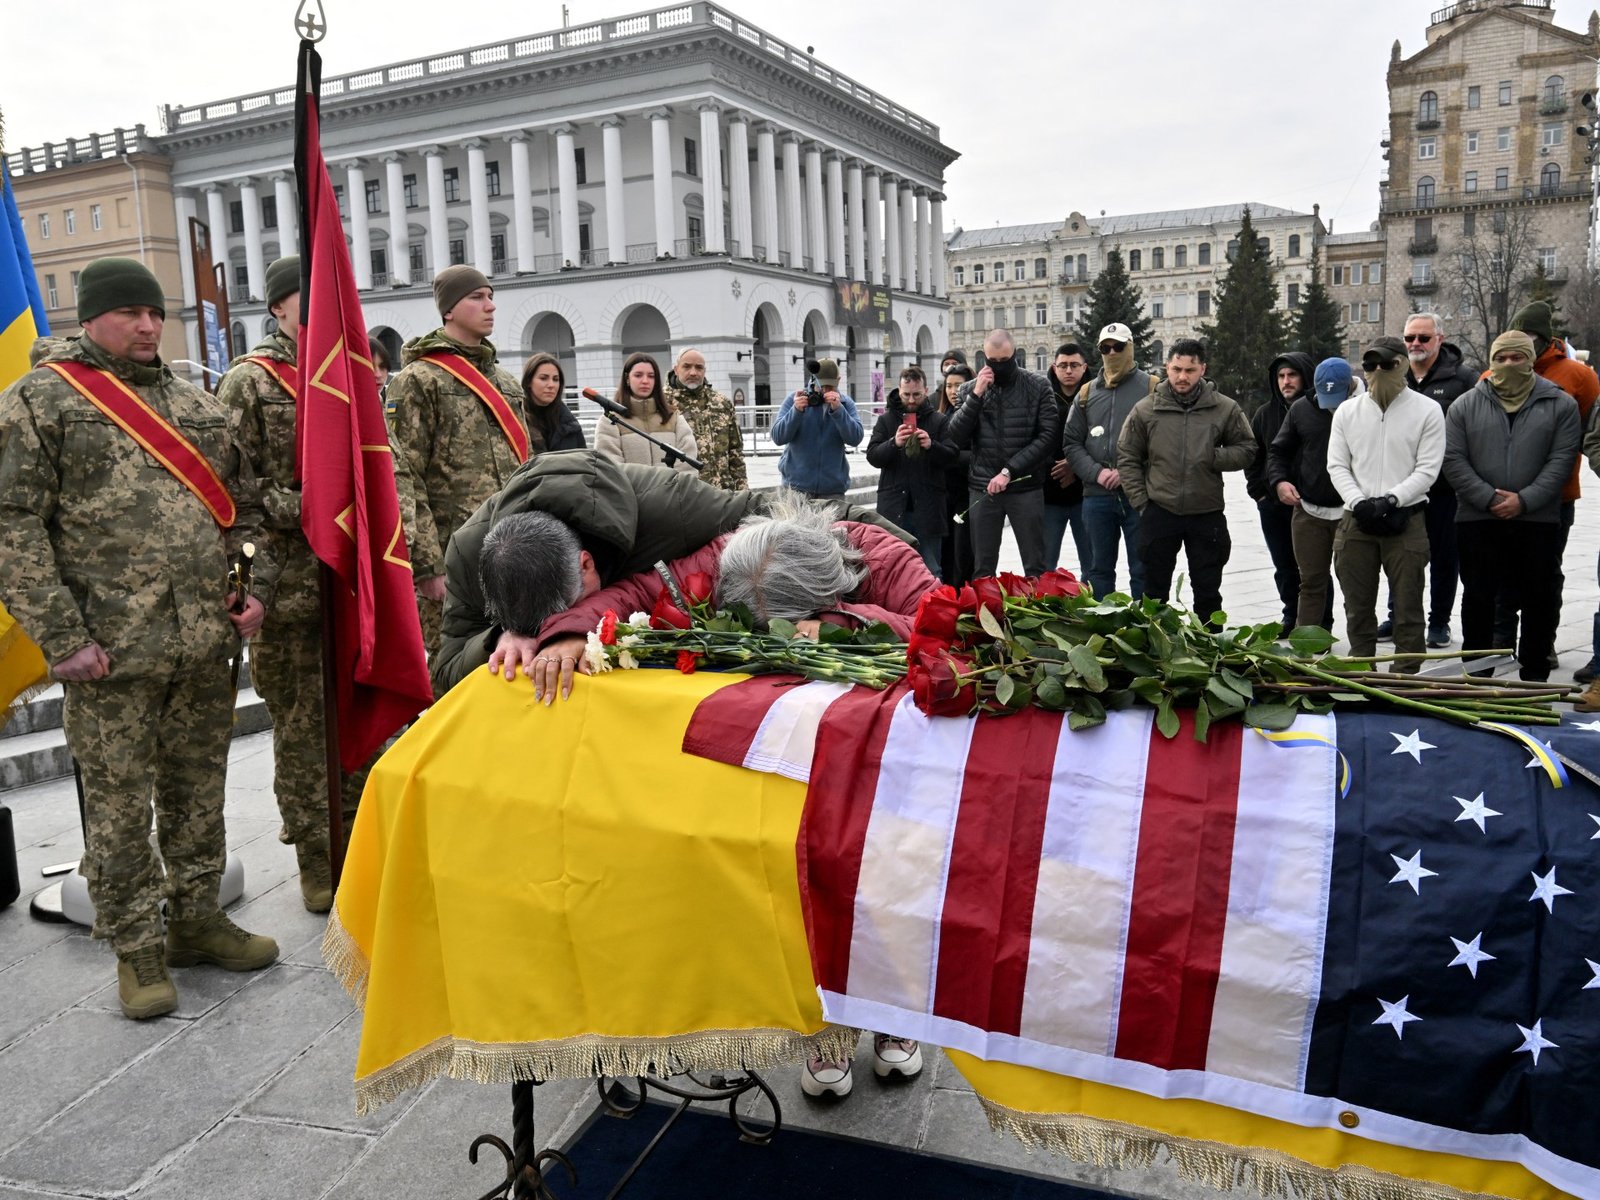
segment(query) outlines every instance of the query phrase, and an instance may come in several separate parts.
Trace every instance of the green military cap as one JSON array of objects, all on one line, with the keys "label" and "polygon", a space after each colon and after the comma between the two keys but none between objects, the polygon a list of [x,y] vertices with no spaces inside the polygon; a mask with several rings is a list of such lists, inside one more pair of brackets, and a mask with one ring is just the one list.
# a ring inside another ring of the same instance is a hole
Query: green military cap
[{"label": "green military cap", "polygon": [[79,323],[84,322],[114,309],[133,306],[147,306],[157,309],[164,318],[166,301],[162,286],[154,274],[138,260],[122,257],[106,257],[91,261],[80,273],[78,285],[77,312]]},{"label": "green military cap", "polygon": [[269,308],[301,289],[301,260],[297,254],[276,259],[266,270],[265,283],[265,299]]}]

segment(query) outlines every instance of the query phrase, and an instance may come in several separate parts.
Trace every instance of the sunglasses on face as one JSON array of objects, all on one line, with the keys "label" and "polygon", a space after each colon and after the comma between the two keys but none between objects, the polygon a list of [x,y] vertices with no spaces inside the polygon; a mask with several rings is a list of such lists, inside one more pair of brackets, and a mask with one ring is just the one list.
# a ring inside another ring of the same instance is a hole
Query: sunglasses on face
[{"label": "sunglasses on face", "polygon": [[1122,351],[1128,343],[1107,341],[1099,344],[1098,349],[1103,353],[1116,353]]},{"label": "sunglasses on face", "polygon": [[1406,343],[1426,343],[1433,340],[1434,335],[1412,334],[1406,334],[1402,336]]}]

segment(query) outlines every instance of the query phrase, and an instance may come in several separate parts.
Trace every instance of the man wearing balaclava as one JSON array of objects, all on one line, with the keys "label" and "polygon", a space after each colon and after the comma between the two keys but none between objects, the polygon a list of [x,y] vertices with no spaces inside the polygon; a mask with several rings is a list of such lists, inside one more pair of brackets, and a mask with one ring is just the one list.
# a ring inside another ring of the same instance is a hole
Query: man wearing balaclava
[{"label": "man wearing balaclava", "polygon": [[[1376,604],[1380,569],[1388,581],[1394,611],[1393,626],[1396,652],[1418,654],[1425,651],[1423,584],[1430,548],[1422,514],[1429,490],[1439,475],[1444,451],[1444,414],[1436,402],[1407,387],[1405,343],[1393,336],[1376,339],[1361,360],[1368,391],[1338,404],[1329,435],[1327,471],[1346,508],[1334,545],[1335,571],[1345,599],[1347,637],[1353,657],[1376,654],[1377,632]],[[1392,669],[1415,673],[1421,661],[1397,662]]]},{"label": "man wearing balaclava", "polygon": [[1245,472],[1248,495],[1256,502],[1262,531],[1274,568],[1274,582],[1283,605],[1282,623],[1287,630],[1295,625],[1301,581],[1293,546],[1293,508],[1280,502],[1270,486],[1267,474],[1269,449],[1293,405],[1301,397],[1311,394],[1315,361],[1304,352],[1286,351],[1273,359],[1267,369],[1268,396],[1249,419],[1257,444],[1257,455]]},{"label": "man wearing balaclava", "polygon": [[1557,386],[1535,374],[1536,344],[1526,332],[1503,333],[1491,346],[1489,375],[1453,403],[1446,417],[1446,447],[1443,471],[1458,496],[1457,529],[1461,562],[1463,650],[1492,649],[1497,590],[1521,611],[1522,627],[1518,658],[1522,680],[1548,680],[1558,612],[1558,595],[1551,585],[1561,542],[1561,495],[1580,450],[1582,432],[1577,403]]}]

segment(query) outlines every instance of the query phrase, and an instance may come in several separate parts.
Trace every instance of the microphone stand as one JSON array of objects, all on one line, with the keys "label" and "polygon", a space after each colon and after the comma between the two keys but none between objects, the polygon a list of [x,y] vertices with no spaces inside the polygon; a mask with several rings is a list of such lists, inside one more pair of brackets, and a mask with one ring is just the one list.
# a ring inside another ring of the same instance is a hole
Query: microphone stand
[{"label": "microphone stand", "polygon": [[664,457],[663,465],[669,468],[674,467],[677,462],[682,461],[697,471],[703,469],[700,461],[642,429],[602,404],[600,407],[604,415],[613,425],[625,428],[662,450]]}]

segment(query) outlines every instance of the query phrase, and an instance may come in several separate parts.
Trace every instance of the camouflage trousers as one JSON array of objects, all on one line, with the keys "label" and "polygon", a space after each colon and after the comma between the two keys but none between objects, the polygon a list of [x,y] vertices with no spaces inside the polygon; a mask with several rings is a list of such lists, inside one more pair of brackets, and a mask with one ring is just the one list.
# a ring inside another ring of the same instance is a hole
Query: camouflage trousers
[{"label": "camouflage trousers", "polygon": [[[285,843],[327,846],[329,838],[329,817],[320,624],[269,623],[251,644],[252,682],[266,703],[273,722],[274,790],[283,824],[279,839]],[[354,773],[343,775],[341,793],[342,829],[347,840],[370,769],[370,762]]]},{"label": "camouflage trousers", "polygon": [[419,592],[416,597],[425,650],[431,663],[440,651],[442,626],[442,602],[428,599]]},{"label": "camouflage trousers", "polygon": [[[120,955],[164,938],[160,904],[166,898],[169,918],[190,919],[216,912],[226,849],[223,814],[228,753],[233,720],[226,660],[178,664],[168,675],[65,684],[64,726],[68,744],[81,769],[85,804],[85,851],[81,865],[96,912],[93,936],[110,941]],[[149,842],[153,809],[160,860]]]}]

